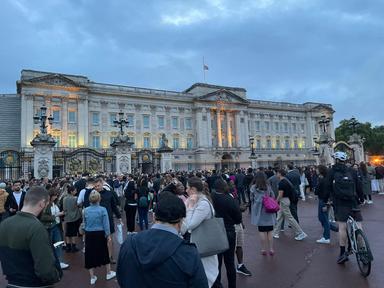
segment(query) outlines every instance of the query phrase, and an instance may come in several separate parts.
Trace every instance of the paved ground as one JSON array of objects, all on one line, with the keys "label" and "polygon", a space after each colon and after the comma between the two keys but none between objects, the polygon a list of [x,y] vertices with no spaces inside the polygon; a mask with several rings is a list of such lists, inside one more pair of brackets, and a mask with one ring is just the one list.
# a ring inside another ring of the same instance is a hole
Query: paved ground
[{"label": "paved ground", "polygon": [[[281,234],[279,239],[275,240],[276,256],[261,256],[258,236],[256,228],[249,224],[249,217],[247,213],[243,214],[246,226],[245,247],[245,263],[253,275],[252,277],[238,276],[238,287],[289,288],[289,287],[300,288],[314,287],[319,288],[327,287],[349,288],[353,287],[366,288],[384,287],[384,274],[381,269],[384,265],[384,229],[382,229],[384,222],[384,196],[374,196],[374,205],[363,207],[364,227],[375,257],[371,275],[366,279],[360,276],[355,258],[351,258],[346,264],[341,266],[336,264],[338,253],[337,234],[332,233],[332,245],[321,245],[314,243],[321,235],[321,228],[317,218],[317,202],[312,199],[306,202],[299,202],[299,216],[303,229],[310,236],[302,242],[293,241],[292,230]],[[71,264],[70,269],[64,272],[64,277],[57,287],[89,287],[89,277],[87,272],[83,267],[83,253],[65,254],[66,261]],[[104,278],[104,270],[98,268],[97,273],[99,279],[94,287],[119,287],[114,280],[106,282],[100,278]],[[6,282],[0,276],[0,287],[4,287]]]}]

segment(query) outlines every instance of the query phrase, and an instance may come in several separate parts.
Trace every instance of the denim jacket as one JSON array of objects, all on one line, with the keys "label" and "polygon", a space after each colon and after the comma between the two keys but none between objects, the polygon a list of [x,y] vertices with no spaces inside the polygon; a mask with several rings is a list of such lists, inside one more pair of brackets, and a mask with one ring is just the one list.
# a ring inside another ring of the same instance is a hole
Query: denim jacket
[{"label": "denim jacket", "polygon": [[88,232],[95,231],[104,231],[106,236],[106,237],[110,235],[110,231],[109,220],[106,208],[101,206],[98,204],[91,204],[91,206],[87,207],[84,211],[84,230]]}]

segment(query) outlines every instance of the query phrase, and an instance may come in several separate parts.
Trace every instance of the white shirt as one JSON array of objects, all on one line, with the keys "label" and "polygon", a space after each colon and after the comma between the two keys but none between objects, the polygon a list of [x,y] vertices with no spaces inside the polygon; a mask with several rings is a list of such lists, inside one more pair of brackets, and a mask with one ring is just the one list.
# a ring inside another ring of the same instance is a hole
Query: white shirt
[{"label": "white shirt", "polygon": [[56,216],[55,218],[56,223],[59,224],[60,224],[60,217],[59,217],[55,215],[59,215],[57,214],[60,213],[60,210],[57,205],[53,203],[51,207],[51,214],[55,216]]},{"label": "white shirt", "polygon": [[15,197],[18,207],[20,207],[20,203],[22,194],[21,190],[19,193],[13,192],[13,196]]}]

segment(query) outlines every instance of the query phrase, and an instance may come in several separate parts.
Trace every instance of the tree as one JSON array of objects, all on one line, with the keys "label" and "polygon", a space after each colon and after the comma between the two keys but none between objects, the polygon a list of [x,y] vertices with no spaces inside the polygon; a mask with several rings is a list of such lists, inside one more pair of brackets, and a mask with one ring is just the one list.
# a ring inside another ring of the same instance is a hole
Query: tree
[{"label": "tree", "polygon": [[[365,139],[364,145],[365,151],[372,155],[384,154],[384,126],[380,126],[372,127],[371,123],[367,122],[365,123],[358,123],[355,128],[355,132]],[[336,141],[343,141],[348,142],[349,136],[353,134],[354,130],[352,125],[354,121],[352,117],[351,119],[345,119],[341,121],[339,126],[335,130]]]}]

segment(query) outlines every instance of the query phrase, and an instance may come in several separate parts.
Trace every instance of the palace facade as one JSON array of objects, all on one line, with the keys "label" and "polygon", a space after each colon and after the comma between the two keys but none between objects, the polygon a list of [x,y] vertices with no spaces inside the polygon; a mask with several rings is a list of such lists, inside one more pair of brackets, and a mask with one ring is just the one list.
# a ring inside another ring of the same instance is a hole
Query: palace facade
[{"label": "palace facade", "polygon": [[[299,165],[314,164],[316,161],[312,151],[315,145],[314,139],[319,137],[320,129],[318,122],[322,115],[332,118],[334,111],[330,104],[312,103],[296,104],[248,99],[245,88],[230,87],[198,83],[180,92],[98,83],[92,81],[84,76],[70,75],[28,70],[23,70],[17,84],[17,93],[11,100],[20,99],[19,125],[20,137],[19,148],[24,151],[33,151],[30,142],[39,131],[39,124],[34,124],[33,117],[39,112],[42,105],[47,106],[47,113],[52,115],[54,119],[48,131],[57,141],[55,150],[71,152],[83,148],[91,148],[102,154],[113,149],[109,146],[120,133],[113,122],[121,111],[129,124],[123,129],[133,143],[132,168],[146,172],[159,171],[159,156],[156,150],[160,146],[162,133],[167,136],[169,146],[173,148],[173,169],[180,170],[247,167],[251,165],[250,155],[251,151],[250,137],[253,137],[257,166],[270,166],[276,164],[285,164],[292,161]],[[330,124],[331,137],[335,138],[332,120]],[[18,124],[13,122],[12,127]]]}]

